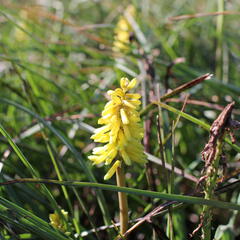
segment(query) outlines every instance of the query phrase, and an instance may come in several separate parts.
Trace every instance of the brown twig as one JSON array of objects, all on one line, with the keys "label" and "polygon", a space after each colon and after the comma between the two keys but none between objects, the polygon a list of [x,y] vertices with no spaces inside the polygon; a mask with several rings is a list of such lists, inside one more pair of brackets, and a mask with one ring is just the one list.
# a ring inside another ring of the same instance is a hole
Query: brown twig
[{"label": "brown twig", "polygon": [[[211,103],[203,101],[191,99],[188,99],[187,102],[187,104],[189,104],[201,106],[221,111],[224,109],[224,106],[219,105],[214,103]],[[170,99],[166,99],[165,102],[169,102],[180,103],[184,102],[184,99],[178,98],[168,98]],[[235,109],[234,108],[232,112],[235,114],[240,115],[240,111]]]},{"label": "brown twig", "polygon": [[228,15],[240,15],[240,12],[234,11],[224,11],[222,12],[215,12],[203,13],[189,14],[177,16],[168,18],[169,21],[176,21],[189,19],[196,18],[211,16]]},{"label": "brown twig", "polygon": [[[136,229],[145,222],[149,222],[150,223],[152,222],[151,218],[156,215],[157,215],[163,211],[164,210],[170,208],[168,207],[178,202],[175,201],[169,201],[167,202],[163,204],[162,204],[154,209],[149,213],[143,217],[138,219],[137,218],[138,222],[135,224],[125,232],[124,237],[128,236],[130,233]],[[119,240],[121,239],[120,237]]]},{"label": "brown twig", "polygon": [[170,92],[162,96],[161,96],[160,100],[162,101],[166,100],[166,99],[178,94],[204,81],[205,80],[210,79],[212,76],[212,74],[208,73],[206,74],[205,74],[184,84],[181,85]]},{"label": "brown twig", "polygon": [[[201,83],[201,82],[210,78],[211,78],[212,75],[208,73],[206,74],[205,74],[184,84],[176,88],[169,93],[167,93],[159,98],[161,101],[165,101],[169,98],[173,97],[173,96],[178,94],[196,85]],[[152,102],[152,103],[149,104],[145,106],[142,106],[145,108],[140,112],[141,116],[145,115],[149,110],[153,108],[154,104],[154,98]]]},{"label": "brown twig", "polygon": [[[198,179],[194,176],[190,174],[189,174],[182,169],[175,167],[174,169],[174,173],[180,176],[184,177],[184,178],[196,183],[197,183]],[[163,166],[163,164],[162,160],[150,154],[145,152],[146,155],[148,160],[160,165]],[[165,165],[166,169],[170,171],[172,170],[172,165],[166,162]]]},{"label": "brown twig", "polygon": [[233,103],[228,104],[225,109],[224,109],[213,123],[210,129],[210,137],[208,142],[204,148],[204,149],[202,152],[202,159],[204,160],[205,164],[205,169],[206,169],[211,165],[216,152],[216,146],[218,139],[222,138],[226,130],[226,128],[228,128],[230,123],[231,115],[235,102],[231,102]]},{"label": "brown twig", "polygon": [[[201,182],[204,192],[204,199],[211,199],[213,198],[218,181],[217,181],[219,165],[220,165],[220,159],[222,155],[223,151],[223,139],[225,134],[233,129],[236,129],[240,127],[240,123],[236,121],[231,120],[231,116],[232,112],[235,102],[231,102],[233,103],[228,104],[213,123],[210,129],[210,134],[208,143],[205,146],[202,152],[202,158],[205,163],[202,173],[202,177],[199,180],[198,187]],[[203,208],[198,227],[193,231],[192,236],[201,228],[202,232],[201,239],[207,240],[211,238],[211,227],[212,215],[213,215],[212,211],[212,207],[208,206],[203,206]]]}]

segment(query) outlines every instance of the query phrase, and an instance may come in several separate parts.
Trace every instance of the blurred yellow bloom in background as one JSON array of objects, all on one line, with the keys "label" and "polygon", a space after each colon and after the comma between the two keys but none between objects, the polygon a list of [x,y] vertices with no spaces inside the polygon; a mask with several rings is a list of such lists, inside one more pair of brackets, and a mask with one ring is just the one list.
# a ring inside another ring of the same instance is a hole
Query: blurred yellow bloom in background
[{"label": "blurred yellow bloom in background", "polygon": [[[117,24],[115,29],[115,33],[113,47],[113,51],[119,52],[121,51],[128,50],[130,42],[131,33],[133,30],[131,26],[125,16],[121,16]],[[136,13],[135,7],[133,5],[129,5],[125,11],[126,12],[133,17],[135,17]]]},{"label": "blurred yellow bloom in background", "polygon": [[[54,213],[49,215],[50,224],[55,228],[63,232],[65,232],[67,229],[66,225],[64,223],[63,219],[61,219],[60,215],[56,212]],[[63,215],[66,219],[67,221],[68,217],[68,212],[64,211],[66,210],[61,210],[61,211]]]},{"label": "blurred yellow bloom in background", "polygon": [[[103,124],[104,126],[95,130],[95,134],[91,137],[95,142],[106,143],[103,147],[97,147],[93,149],[93,155],[87,157],[95,164],[99,164],[103,162],[107,165],[110,165],[115,158],[121,157],[126,165],[131,165],[132,162],[145,163],[146,159],[141,141],[144,133],[143,128],[140,124],[140,118],[139,113],[137,110],[141,103],[140,99],[142,95],[135,93],[127,93],[130,89],[134,88],[137,83],[136,78],[130,81],[126,78],[121,78],[120,83],[121,88],[116,88],[118,89],[108,91],[108,95],[112,98],[106,105],[102,113],[102,117],[98,120],[98,124]],[[122,161],[117,160],[104,177],[105,180],[111,178],[116,171],[117,168],[121,165]]]}]

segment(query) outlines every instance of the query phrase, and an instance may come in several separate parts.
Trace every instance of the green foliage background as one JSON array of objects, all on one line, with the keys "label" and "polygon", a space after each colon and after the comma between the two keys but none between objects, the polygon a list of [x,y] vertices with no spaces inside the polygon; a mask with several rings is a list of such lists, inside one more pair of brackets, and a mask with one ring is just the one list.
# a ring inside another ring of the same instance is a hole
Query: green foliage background
[{"label": "green foliage background", "polygon": [[[91,165],[87,158],[94,145],[90,139],[93,127],[97,127],[97,120],[106,102],[106,90],[118,87],[120,77],[125,76],[131,78],[138,76],[144,78],[143,56],[137,51],[138,47],[145,50],[145,55],[150,56],[153,62],[151,66],[155,71],[155,80],[164,90],[167,68],[178,58],[185,58],[184,62],[175,65],[171,68],[172,74],[168,79],[169,88],[173,89],[205,73],[213,73],[214,77],[188,90],[191,99],[223,106],[234,100],[238,110],[240,89],[239,84],[240,54],[239,41],[240,37],[239,26],[240,5],[235,1],[166,1],[152,0],[130,1],[86,1],[82,0],[20,1],[1,0],[0,5],[0,86],[1,159],[0,177],[2,182],[17,178],[31,177],[49,179],[85,181],[102,183],[106,168]],[[0,187],[0,239],[110,239],[118,234],[113,231],[98,231],[98,235],[89,232],[85,238],[83,232],[108,224],[114,219],[117,223],[118,209],[117,193],[109,191],[94,190],[90,188],[78,188],[28,183]],[[189,121],[182,116],[175,131],[176,144],[174,150],[175,165],[199,179],[203,165],[200,154],[208,138],[208,132],[193,120]],[[130,3],[134,5],[137,13],[136,22],[139,28],[135,33],[137,44],[133,44],[128,52],[112,52],[112,44],[114,40],[114,29],[119,18]],[[197,227],[201,204],[187,205],[172,212],[174,239],[185,239]],[[239,235],[239,217],[236,212],[217,208],[214,212],[213,232],[217,231],[214,239],[237,239]],[[147,197],[129,194],[130,219],[135,219],[144,215],[164,201],[158,200],[151,200]],[[146,223],[132,233],[131,239],[151,239],[153,229],[168,233],[167,214],[154,218],[154,224]],[[213,107],[188,104],[184,112],[210,125],[220,112]],[[146,180],[145,167],[137,165],[127,169],[127,186],[140,189],[151,189]],[[64,234],[49,226],[49,214],[61,209],[68,211],[70,220],[65,222],[69,235]],[[174,194],[193,194],[196,184],[179,176],[174,176]],[[238,149],[225,145],[228,173],[234,180],[237,176],[233,170],[237,170]],[[159,149],[155,116],[157,112],[156,105],[153,109],[153,118],[150,143],[150,154],[159,157]],[[177,115],[163,109],[163,128],[166,136],[171,132],[172,121],[176,119]],[[157,191],[164,191],[162,169],[158,164],[152,164],[152,168],[155,175]],[[219,200],[235,203],[239,202],[239,189],[234,189],[220,196]],[[224,15],[194,16],[171,21],[171,17],[200,13],[224,12]],[[173,152],[171,139],[165,145],[166,160],[171,163]],[[181,102],[168,104],[180,110],[182,106]],[[116,184],[113,177],[107,184]],[[234,117],[239,119],[239,111],[236,111]],[[149,110],[145,116],[145,120],[151,115]],[[178,100],[183,98],[178,94]]]}]

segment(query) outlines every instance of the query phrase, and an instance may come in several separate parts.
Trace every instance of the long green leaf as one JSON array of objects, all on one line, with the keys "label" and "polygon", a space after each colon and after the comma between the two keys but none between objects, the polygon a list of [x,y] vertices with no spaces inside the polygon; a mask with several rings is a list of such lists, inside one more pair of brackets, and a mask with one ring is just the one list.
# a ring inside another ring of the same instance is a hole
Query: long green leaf
[{"label": "long green leaf", "polygon": [[191,204],[195,204],[206,205],[218,208],[229,209],[240,211],[240,205],[232,203],[222,201],[214,200],[209,200],[198,197],[189,196],[176,194],[169,194],[160,192],[156,192],[152,191],[125,187],[120,187],[113,185],[94,183],[90,182],[70,181],[62,181],[46,179],[39,179],[26,178],[22,179],[18,179],[2,183],[0,183],[0,186],[6,186],[11,184],[24,183],[39,183],[59,185],[62,186],[62,185],[72,187],[87,187],[94,188],[111,191],[119,192],[123,192],[133,194],[166,200],[181,202]]}]

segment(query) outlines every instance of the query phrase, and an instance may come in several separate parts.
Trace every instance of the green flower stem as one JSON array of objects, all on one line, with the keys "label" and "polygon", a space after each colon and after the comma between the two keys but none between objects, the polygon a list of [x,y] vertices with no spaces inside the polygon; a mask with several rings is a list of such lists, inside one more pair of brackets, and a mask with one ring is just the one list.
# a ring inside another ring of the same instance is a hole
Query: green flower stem
[{"label": "green flower stem", "polygon": [[[120,217],[120,234],[122,235],[127,231],[128,227],[128,206],[127,197],[126,193],[122,192],[118,192],[119,205]],[[125,177],[123,167],[118,167],[116,172],[117,184],[118,187],[125,187]]]},{"label": "green flower stem", "polygon": [[[215,157],[211,165],[206,170],[206,181],[204,189],[205,198],[206,200],[210,200],[213,198],[214,194],[214,190],[216,186],[218,173],[219,161],[222,152],[223,138],[221,138],[217,141],[216,152]],[[211,240],[211,231],[212,211],[212,207],[210,206],[204,205],[202,214],[203,218],[202,227],[202,234],[201,239],[204,240]]]}]

